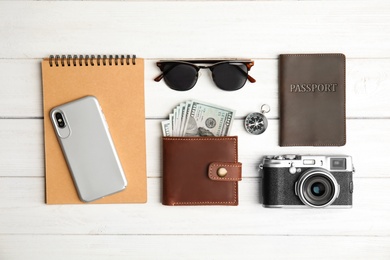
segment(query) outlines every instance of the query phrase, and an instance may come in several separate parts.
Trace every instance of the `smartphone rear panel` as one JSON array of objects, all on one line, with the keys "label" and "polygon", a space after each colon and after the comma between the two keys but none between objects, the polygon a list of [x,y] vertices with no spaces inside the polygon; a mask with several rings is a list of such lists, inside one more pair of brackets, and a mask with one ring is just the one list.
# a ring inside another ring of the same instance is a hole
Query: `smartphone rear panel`
[{"label": "smartphone rear panel", "polygon": [[91,95],[59,106],[51,110],[50,115],[55,131],[65,157],[79,196],[82,201],[89,202],[120,191],[126,188],[127,181],[122,168],[103,113],[97,99]]}]

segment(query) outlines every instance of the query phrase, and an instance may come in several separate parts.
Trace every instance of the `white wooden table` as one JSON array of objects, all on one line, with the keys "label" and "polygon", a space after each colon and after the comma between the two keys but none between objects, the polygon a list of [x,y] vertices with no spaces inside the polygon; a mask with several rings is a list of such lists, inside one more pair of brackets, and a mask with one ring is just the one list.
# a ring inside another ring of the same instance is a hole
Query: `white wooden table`
[{"label": "white wooden table", "polygon": [[[325,259],[390,259],[390,1],[249,1],[195,2],[191,1],[83,2],[56,2],[52,1],[6,2],[0,1],[0,259],[266,259],[282,258]],[[145,69],[148,200],[147,204],[95,205],[61,205],[49,206],[45,204],[42,100],[40,60],[52,54],[130,54],[147,59]],[[179,102],[196,99],[232,108],[237,111],[232,134],[239,136],[239,159],[243,164],[243,181],[239,183],[239,206],[166,207],[161,204],[161,136],[160,123]],[[341,52],[347,56],[347,145],[343,147],[278,147],[278,117],[277,56],[282,53],[324,53]],[[260,203],[260,180],[257,168],[262,156],[269,154],[293,154],[348,154],[353,156],[356,172],[355,176],[354,207],[348,210],[270,209],[263,208]],[[250,58],[256,61],[250,73],[258,81],[235,92],[224,92],[215,87],[208,73],[204,72],[194,89],[183,93],[171,90],[162,82],[156,83],[152,80],[159,72],[154,62],[167,58]],[[264,102],[270,105],[269,128],[262,136],[253,136],[246,133],[243,127],[243,118],[247,113],[259,110]]]}]

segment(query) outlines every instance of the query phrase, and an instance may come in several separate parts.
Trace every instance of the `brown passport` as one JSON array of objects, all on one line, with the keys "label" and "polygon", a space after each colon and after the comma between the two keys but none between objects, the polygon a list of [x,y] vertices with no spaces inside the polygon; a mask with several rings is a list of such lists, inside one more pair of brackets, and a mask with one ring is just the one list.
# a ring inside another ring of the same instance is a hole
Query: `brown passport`
[{"label": "brown passport", "polygon": [[279,87],[280,109],[280,146],[343,146],[346,142],[346,114],[345,101],[346,97],[345,80],[345,56],[342,54],[282,54],[279,60]]},{"label": "brown passport", "polygon": [[241,179],[241,163],[238,162],[237,143],[238,137],[163,137],[163,205],[238,205],[238,183]]}]

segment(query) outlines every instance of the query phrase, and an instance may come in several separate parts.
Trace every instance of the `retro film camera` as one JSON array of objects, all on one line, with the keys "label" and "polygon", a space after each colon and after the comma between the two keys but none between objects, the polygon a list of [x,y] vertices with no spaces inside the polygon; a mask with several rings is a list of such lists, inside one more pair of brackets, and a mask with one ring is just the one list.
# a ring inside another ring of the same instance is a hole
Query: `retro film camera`
[{"label": "retro film camera", "polygon": [[275,208],[295,208],[309,206],[309,207],[318,208],[328,207],[333,208],[348,208],[352,207],[352,198],[353,186],[352,175],[354,171],[351,156],[329,156],[315,155],[311,156],[293,155],[283,155],[281,156],[266,156],[263,161],[259,166],[263,174],[263,203],[264,207]]}]

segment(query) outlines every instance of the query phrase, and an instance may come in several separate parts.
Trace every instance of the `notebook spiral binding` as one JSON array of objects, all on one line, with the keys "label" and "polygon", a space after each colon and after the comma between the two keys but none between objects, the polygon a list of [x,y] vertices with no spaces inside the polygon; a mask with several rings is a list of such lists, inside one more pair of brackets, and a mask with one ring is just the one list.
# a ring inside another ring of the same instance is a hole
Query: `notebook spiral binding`
[{"label": "notebook spiral binding", "polygon": [[93,55],[89,56],[89,55],[84,56],[82,55],[60,55],[50,55],[49,59],[49,63],[51,67],[56,66],[56,67],[63,66],[61,67],[70,66],[105,66],[110,65],[108,66],[116,65],[114,66],[123,65],[131,65],[129,64],[136,65],[136,55],[120,55],[122,56],[116,55],[97,55],[96,57]]}]

